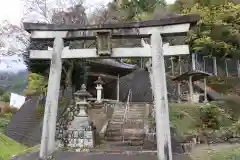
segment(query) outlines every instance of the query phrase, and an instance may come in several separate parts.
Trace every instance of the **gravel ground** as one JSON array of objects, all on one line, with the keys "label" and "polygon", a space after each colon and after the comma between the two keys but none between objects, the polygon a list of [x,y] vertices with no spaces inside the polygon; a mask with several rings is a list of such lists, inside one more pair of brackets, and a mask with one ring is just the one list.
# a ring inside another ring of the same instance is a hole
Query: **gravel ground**
[{"label": "gravel ground", "polygon": [[[121,153],[93,153],[75,152],[65,152],[57,151],[54,156],[54,160],[148,160],[157,160],[157,158],[156,153],[137,153],[137,152],[125,154]],[[34,153],[27,154],[16,157],[12,160],[39,160],[38,156],[39,154],[38,152],[34,152]],[[184,155],[176,154],[173,155],[173,160],[191,160],[188,156]]]}]

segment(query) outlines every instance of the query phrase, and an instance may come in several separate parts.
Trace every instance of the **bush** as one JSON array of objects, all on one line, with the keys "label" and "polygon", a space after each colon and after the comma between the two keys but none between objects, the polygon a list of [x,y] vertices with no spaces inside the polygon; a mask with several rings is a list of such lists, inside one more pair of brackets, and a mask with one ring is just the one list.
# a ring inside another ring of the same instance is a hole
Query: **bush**
[{"label": "bush", "polygon": [[9,120],[1,118],[0,119],[0,132],[4,131],[7,126],[9,122]]},{"label": "bush", "polygon": [[10,102],[10,97],[9,93],[5,93],[1,96],[1,100],[5,102]]},{"label": "bush", "polygon": [[235,134],[240,134],[240,120],[236,121],[238,122],[233,123],[232,127],[231,128],[232,132],[237,133]]},{"label": "bush", "polygon": [[4,93],[4,90],[0,88],[0,95],[1,97]]},{"label": "bush", "polygon": [[28,77],[28,84],[27,89],[24,90],[24,95],[26,96],[37,95],[41,95],[41,94],[46,92],[47,88],[47,83],[42,75],[41,75],[34,73],[30,73]]},{"label": "bush", "polygon": [[200,107],[200,118],[201,122],[200,123],[200,127],[203,129],[209,129],[218,130],[223,126],[228,126],[232,125],[233,121],[231,116],[225,112],[225,110],[221,108],[220,107],[213,104],[208,104]]},{"label": "bush", "polygon": [[232,116],[232,118],[236,120],[236,121],[240,118],[239,114],[240,116],[240,107],[239,109],[240,101],[240,96],[224,96],[220,98],[218,102],[218,105],[222,107],[223,109],[224,107],[224,110]]},{"label": "bush", "polygon": [[4,116],[6,114],[15,114],[19,109],[14,107],[10,107],[8,106],[10,105],[6,104],[3,109]]}]

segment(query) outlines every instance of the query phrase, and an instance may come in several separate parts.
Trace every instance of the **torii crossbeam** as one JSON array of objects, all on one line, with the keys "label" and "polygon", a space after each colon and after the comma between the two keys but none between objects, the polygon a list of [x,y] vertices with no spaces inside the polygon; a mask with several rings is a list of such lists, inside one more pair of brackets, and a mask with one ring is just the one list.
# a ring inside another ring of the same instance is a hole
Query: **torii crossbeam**
[{"label": "torii crossbeam", "polygon": [[[31,39],[40,42],[46,40],[51,41],[55,40],[53,44],[53,50],[30,50],[30,59],[51,59],[51,64],[47,98],[45,106],[44,122],[40,154],[40,158],[45,158],[54,152],[55,142],[56,117],[58,104],[57,103],[60,80],[62,59],[91,58],[106,58],[147,57],[152,58],[152,65],[153,79],[152,86],[155,99],[157,137],[158,159],[163,160],[167,159],[172,160],[169,119],[168,114],[168,104],[165,73],[164,55],[176,55],[189,54],[189,50],[188,45],[169,46],[168,44],[163,45],[162,40],[162,36],[182,35],[186,35],[192,25],[195,25],[199,19],[199,15],[184,15],[164,18],[157,20],[127,23],[125,24],[106,24],[90,26],[80,26],[76,24],[72,25],[64,25],[24,23],[24,29],[31,33]],[[143,47],[129,48],[112,48],[111,41],[113,39],[126,38],[145,38],[150,37],[151,41],[151,45],[144,45]],[[64,49],[64,42],[69,41],[74,41],[77,40],[96,40],[97,44],[97,49],[70,49],[66,46]],[[139,29],[140,33],[139,35],[119,35],[113,34],[113,30],[124,29],[132,29],[135,28]],[[79,36],[80,31],[95,31],[95,36]],[[164,151],[167,146],[168,150],[167,156]]]}]

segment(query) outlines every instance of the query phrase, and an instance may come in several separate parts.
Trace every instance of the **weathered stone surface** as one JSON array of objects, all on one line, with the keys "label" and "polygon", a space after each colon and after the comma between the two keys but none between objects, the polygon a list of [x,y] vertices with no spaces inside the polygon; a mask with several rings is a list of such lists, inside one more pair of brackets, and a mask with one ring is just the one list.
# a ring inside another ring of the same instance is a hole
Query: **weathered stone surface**
[{"label": "weathered stone surface", "polygon": [[[132,152],[119,152],[119,151],[108,153],[96,153],[72,152],[61,152],[59,151],[55,153],[54,158],[56,160],[80,160],[78,159],[85,160],[147,160],[158,160],[156,153]],[[40,154],[37,152],[33,152],[35,153],[31,153],[15,157],[13,160],[39,160],[38,155]],[[173,154],[173,160],[192,160],[188,155],[184,154]]]}]

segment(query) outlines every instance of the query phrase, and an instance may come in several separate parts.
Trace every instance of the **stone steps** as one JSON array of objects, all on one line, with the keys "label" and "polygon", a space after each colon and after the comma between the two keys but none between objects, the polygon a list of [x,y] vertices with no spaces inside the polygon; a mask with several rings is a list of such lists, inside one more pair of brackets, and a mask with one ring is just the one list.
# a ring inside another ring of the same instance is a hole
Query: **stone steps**
[{"label": "stone steps", "polygon": [[[127,116],[127,120],[124,122],[125,107],[119,107],[115,108],[115,110],[112,116],[111,120],[108,125],[105,136],[105,140],[108,142],[111,142],[115,144],[121,143],[121,145],[126,146],[130,145],[131,146],[142,146],[144,141],[145,134],[143,129],[144,127],[144,123],[143,121],[145,113],[145,104],[140,104],[142,105],[136,104],[130,104]],[[124,137],[124,142],[123,140]]]},{"label": "stone steps", "polygon": [[106,136],[105,139],[107,141],[122,141],[123,140],[123,136]]}]

